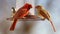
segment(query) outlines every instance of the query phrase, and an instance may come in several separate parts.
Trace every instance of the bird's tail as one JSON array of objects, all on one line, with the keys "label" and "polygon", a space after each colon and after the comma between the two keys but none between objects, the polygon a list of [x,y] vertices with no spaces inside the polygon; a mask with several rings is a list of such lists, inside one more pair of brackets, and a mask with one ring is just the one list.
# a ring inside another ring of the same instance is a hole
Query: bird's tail
[{"label": "bird's tail", "polygon": [[54,31],[55,33],[56,31],[56,29],[52,21],[50,20],[49,20],[51,24]]},{"label": "bird's tail", "polygon": [[10,31],[13,31],[14,30],[16,25],[17,19],[15,19],[11,27],[10,26]]}]

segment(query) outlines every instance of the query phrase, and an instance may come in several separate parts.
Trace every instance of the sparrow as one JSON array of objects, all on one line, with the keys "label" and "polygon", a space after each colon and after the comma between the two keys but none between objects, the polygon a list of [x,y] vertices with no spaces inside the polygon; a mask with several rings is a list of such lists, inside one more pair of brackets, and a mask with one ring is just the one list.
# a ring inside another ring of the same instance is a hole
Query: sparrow
[{"label": "sparrow", "polygon": [[53,23],[51,19],[51,15],[49,13],[43,6],[39,5],[35,7],[37,11],[39,16],[44,20],[47,19],[49,21],[50,21],[51,24],[53,28],[54,32],[56,32],[56,30]]}]

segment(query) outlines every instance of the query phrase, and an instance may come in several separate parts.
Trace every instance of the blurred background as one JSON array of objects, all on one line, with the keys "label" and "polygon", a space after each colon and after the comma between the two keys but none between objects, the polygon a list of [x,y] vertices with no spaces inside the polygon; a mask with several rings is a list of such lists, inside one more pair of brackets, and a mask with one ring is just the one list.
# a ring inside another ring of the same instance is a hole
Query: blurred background
[{"label": "blurred background", "polygon": [[[21,22],[23,21],[18,21],[15,31],[9,31],[9,29],[12,23],[11,21],[6,20],[6,18],[10,17],[12,12],[11,9],[11,7],[15,7],[16,9],[16,11],[26,3],[26,2],[32,4],[33,6],[33,7],[30,11],[33,16],[34,14],[35,16],[36,12],[34,7],[38,5],[40,5],[44,6],[46,10],[48,10],[51,15],[52,19],[52,21],[53,21],[56,28],[56,32],[54,32],[51,26],[49,21],[48,20],[42,21],[41,20],[37,21],[29,21],[30,23],[34,23],[34,27],[31,29],[30,34],[60,34],[60,3],[59,5],[60,1],[60,0],[0,0],[0,34],[18,34],[16,33],[20,34],[24,32],[19,32],[23,30],[21,30],[23,25]],[[20,28],[21,28],[21,29],[20,30]]]}]

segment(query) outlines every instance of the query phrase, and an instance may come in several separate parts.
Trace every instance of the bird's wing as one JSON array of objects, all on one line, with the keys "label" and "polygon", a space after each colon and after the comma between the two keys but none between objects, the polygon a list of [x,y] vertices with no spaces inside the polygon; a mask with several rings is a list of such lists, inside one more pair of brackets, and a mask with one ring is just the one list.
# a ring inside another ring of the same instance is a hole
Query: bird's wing
[{"label": "bird's wing", "polygon": [[28,12],[27,9],[22,9],[18,10],[16,14],[15,13],[14,18],[22,18],[24,15],[25,14]]},{"label": "bird's wing", "polygon": [[44,11],[48,18],[50,18],[50,15],[48,11],[46,10],[44,10]]}]

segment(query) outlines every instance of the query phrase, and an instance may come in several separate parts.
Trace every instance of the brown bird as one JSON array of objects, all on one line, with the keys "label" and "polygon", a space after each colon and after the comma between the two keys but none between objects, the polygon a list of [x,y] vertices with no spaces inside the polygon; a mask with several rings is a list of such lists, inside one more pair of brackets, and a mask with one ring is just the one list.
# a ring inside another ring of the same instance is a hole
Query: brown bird
[{"label": "brown bird", "polygon": [[39,6],[34,7],[37,9],[38,13],[38,14],[43,20],[48,19],[46,20],[50,21],[51,24],[53,28],[54,32],[56,32],[56,30],[52,21],[51,18],[50,13],[49,15],[48,11],[45,10],[43,6],[37,5]]},{"label": "brown bird", "polygon": [[11,17],[12,19],[10,20],[13,20],[13,16],[14,16],[16,12],[14,7],[12,7],[12,13]]},{"label": "brown bird", "polygon": [[14,7],[12,7],[12,11],[13,15],[12,13],[13,16],[16,12]]},{"label": "brown bird", "polygon": [[12,25],[10,29],[12,32],[14,30],[17,22],[19,18],[21,19],[22,18],[28,14],[30,9],[32,8],[32,5],[27,3],[23,6],[24,7],[19,8],[17,12],[14,14],[13,19],[14,20]]},{"label": "brown bird", "polygon": [[13,17],[16,12],[14,7],[10,8],[12,9],[12,13],[10,18],[7,18],[7,20],[13,20]]}]

